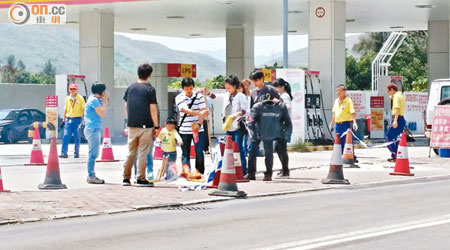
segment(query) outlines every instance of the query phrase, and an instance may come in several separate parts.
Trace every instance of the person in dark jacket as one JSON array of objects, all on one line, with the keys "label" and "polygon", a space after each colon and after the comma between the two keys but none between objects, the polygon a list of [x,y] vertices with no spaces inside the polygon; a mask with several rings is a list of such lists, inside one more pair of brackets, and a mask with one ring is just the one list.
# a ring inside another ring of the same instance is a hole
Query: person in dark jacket
[{"label": "person in dark jacket", "polygon": [[[279,94],[274,87],[265,84],[264,79],[264,75],[261,71],[257,70],[251,73],[249,77],[251,81],[255,88],[251,93],[250,104],[250,108],[251,108],[258,103],[268,100],[272,100],[275,102],[279,102],[280,98]],[[248,161],[247,165],[249,170],[245,176],[246,179],[251,180],[256,180],[255,173],[256,169],[257,155],[259,148],[260,140],[252,139],[250,145]]]},{"label": "person in dark jacket", "polygon": [[[279,103],[268,100],[269,101],[260,102],[254,105],[251,111],[249,119],[249,129],[251,139],[256,142],[263,141],[265,153],[265,158],[266,172],[263,181],[272,181],[273,153],[273,148],[274,140],[279,145],[276,149],[278,154],[287,154],[287,150],[285,146],[281,147],[287,143],[280,143],[285,141],[290,142],[292,131],[292,123],[286,106],[283,102]],[[288,165],[285,157],[281,157],[283,172],[288,173]],[[249,174],[254,176],[256,171],[256,164],[248,167]]]}]

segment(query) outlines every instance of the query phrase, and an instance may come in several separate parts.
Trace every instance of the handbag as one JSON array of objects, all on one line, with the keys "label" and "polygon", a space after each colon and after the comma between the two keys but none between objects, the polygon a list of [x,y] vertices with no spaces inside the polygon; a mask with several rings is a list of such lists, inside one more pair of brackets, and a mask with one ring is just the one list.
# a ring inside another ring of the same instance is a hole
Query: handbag
[{"label": "handbag", "polygon": [[245,120],[245,118],[244,118],[240,120],[239,119],[238,125],[239,123],[239,130],[242,135],[248,135],[248,130]]}]

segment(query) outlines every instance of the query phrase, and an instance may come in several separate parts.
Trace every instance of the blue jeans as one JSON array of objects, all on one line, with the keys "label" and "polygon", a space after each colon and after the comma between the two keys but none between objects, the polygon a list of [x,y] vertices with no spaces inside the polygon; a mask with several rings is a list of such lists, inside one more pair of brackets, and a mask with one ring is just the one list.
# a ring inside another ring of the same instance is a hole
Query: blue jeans
[{"label": "blue jeans", "polygon": [[242,144],[246,155],[247,154],[249,153],[249,144],[248,146],[249,137],[248,135],[244,135],[243,138],[243,142]]},{"label": "blue jeans", "polygon": [[169,161],[168,161],[169,163],[176,162],[177,154],[176,150],[175,152],[163,152],[163,157],[169,157]]},{"label": "blue jeans", "polygon": [[[256,172],[256,165],[257,161],[256,156],[257,158],[257,152],[259,148],[260,140],[251,140],[249,152],[248,163],[248,168],[247,173],[248,171],[249,176],[254,176]],[[267,157],[267,152],[265,152],[266,154]]]},{"label": "blue jeans", "polygon": [[237,142],[239,146],[239,150],[241,161],[243,171],[244,175],[247,173],[247,169],[246,154],[245,150],[243,146],[243,139],[244,139],[242,134],[238,129],[237,131],[229,132],[226,133],[227,135],[232,136],[232,140],[235,142]]},{"label": "blue jeans", "polygon": [[80,143],[80,139],[79,128],[82,120],[81,116],[76,118],[67,118],[64,127],[63,139],[62,150],[62,154],[64,155],[68,153],[68,145],[70,144],[70,140],[73,134],[74,138],[75,148],[74,152],[76,153],[74,154],[79,154]]},{"label": "blue jeans", "polygon": [[[394,117],[393,116],[385,136],[386,142],[389,142],[397,140],[399,136],[404,130],[406,123],[404,116],[399,116],[397,121],[398,125],[396,129],[392,127],[392,122],[394,121]],[[388,146],[389,151],[390,150],[392,158],[396,158],[399,142],[396,142]]]},{"label": "blue jeans", "polygon": [[[202,174],[203,174],[205,169],[204,164],[204,155],[203,151],[204,143],[204,132],[200,132],[199,135],[199,142],[195,145],[196,157],[195,166],[198,171]],[[181,137],[183,142],[182,149],[182,165],[186,164],[190,166],[190,153],[191,141],[193,141],[193,135],[191,134],[180,134]]]},{"label": "blue jeans", "polygon": [[173,167],[172,164],[175,164],[176,167],[176,163],[177,153],[176,151],[174,152],[163,152],[163,157],[169,157],[169,158],[165,171],[165,175],[166,175],[165,179],[168,180],[173,180],[177,176],[175,171],[172,171],[174,170],[170,168]]},{"label": "blue jeans", "polygon": [[[347,121],[349,122],[337,123],[336,124],[336,133],[338,133],[341,135],[340,142],[341,140],[341,154],[343,154],[344,150],[345,143],[346,139],[346,133],[348,129],[352,129],[353,122],[351,121]],[[354,155],[354,159],[356,160],[357,159],[356,155]],[[355,140],[355,138],[356,137],[352,136],[352,139]],[[345,136],[342,137],[342,134],[343,135]]]},{"label": "blue jeans", "polygon": [[94,169],[95,165],[95,161],[98,156],[99,152],[101,136],[101,130],[103,129],[97,128],[85,128],[84,132],[88,142],[89,151],[88,156],[87,168],[89,177],[94,177],[95,175]]}]

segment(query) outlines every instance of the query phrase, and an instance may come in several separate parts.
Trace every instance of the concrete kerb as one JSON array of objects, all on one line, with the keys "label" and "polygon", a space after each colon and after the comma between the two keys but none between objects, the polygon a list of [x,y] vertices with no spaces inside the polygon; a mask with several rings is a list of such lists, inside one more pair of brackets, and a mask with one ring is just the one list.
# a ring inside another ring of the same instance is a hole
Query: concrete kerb
[{"label": "concrete kerb", "polygon": [[[325,145],[323,146],[307,146],[306,148],[306,152],[310,152],[325,151],[332,151],[334,146],[332,145]],[[354,148],[357,149],[365,149],[365,147],[363,145],[359,144],[354,144]],[[288,148],[288,152],[303,152],[305,151],[294,149],[296,148]]]},{"label": "concrete kerb", "polygon": [[[240,198],[226,197],[214,197],[214,198],[189,201],[178,203],[171,203],[152,205],[140,205],[129,208],[124,208],[101,211],[102,212],[86,211],[80,211],[79,213],[75,213],[55,215],[47,218],[27,218],[19,220],[0,220],[0,226],[3,225],[25,223],[36,222],[48,220],[58,220],[62,219],[86,217],[100,215],[125,213],[129,212],[146,210],[163,209],[197,205],[220,202],[237,199]],[[328,190],[337,190],[356,189],[387,186],[394,185],[402,185],[417,182],[427,182],[443,180],[450,180],[450,175],[437,175],[435,176],[427,176],[408,178],[397,180],[389,180],[356,184],[353,184],[349,186],[331,185],[324,187],[310,188],[294,190],[281,191],[250,195],[246,198],[261,198],[275,196],[287,195],[319,191]]]}]

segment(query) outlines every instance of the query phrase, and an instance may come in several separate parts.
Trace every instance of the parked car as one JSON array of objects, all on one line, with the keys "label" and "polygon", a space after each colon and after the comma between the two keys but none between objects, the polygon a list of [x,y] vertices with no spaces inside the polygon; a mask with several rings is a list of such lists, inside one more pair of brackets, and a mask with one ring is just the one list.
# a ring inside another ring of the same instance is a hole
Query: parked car
[{"label": "parked car", "polygon": [[[36,109],[4,109],[0,111],[0,141],[9,144],[17,142],[23,140],[28,140],[28,130],[33,122],[45,122],[46,118],[44,113]],[[43,128],[40,132],[41,138],[45,138],[45,131]]]},{"label": "parked car", "polygon": [[[425,123],[426,130],[425,131],[425,135],[430,138],[432,127],[434,113],[434,109],[436,105],[450,105],[450,79],[439,79],[441,80],[436,80],[432,82],[430,86],[428,102],[425,115],[426,116]],[[438,156],[438,149],[434,149],[434,151]]]}]

